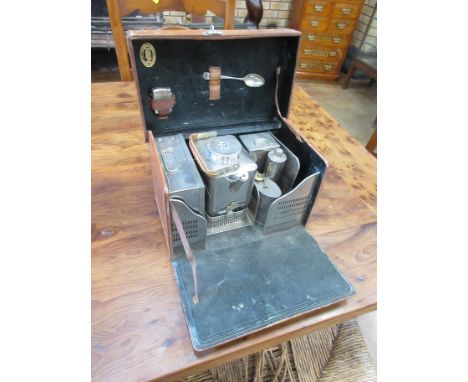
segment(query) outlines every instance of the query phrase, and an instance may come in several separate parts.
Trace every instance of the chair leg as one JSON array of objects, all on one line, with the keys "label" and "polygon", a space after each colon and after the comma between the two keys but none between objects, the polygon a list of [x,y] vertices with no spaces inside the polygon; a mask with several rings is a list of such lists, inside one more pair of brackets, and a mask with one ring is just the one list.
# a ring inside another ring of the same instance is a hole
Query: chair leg
[{"label": "chair leg", "polygon": [[377,145],[377,129],[376,129],[369,140],[366,146],[366,149],[372,154],[374,154],[374,151]]},{"label": "chair leg", "polygon": [[347,88],[350,80],[355,70],[354,59],[350,66],[348,70],[348,72],[343,83],[342,88],[345,89]]},{"label": "chair leg", "polygon": [[122,81],[133,81],[133,76],[131,70],[127,48],[121,17],[118,0],[106,0],[110,19],[112,32],[115,44],[115,50],[117,58],[119,69],[120,76]]}]

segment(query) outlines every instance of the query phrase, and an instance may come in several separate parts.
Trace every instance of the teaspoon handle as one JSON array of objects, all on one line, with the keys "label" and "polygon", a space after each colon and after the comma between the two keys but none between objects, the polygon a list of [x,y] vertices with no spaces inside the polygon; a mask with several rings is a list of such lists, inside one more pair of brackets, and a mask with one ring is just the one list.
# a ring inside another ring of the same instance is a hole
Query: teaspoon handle
[{"label": "teaspoon handle", "polygon": [[[220,79],[228,79],[244,81],[244,78],[240,78],[234,77],[229,76],[221,75]],[[210,76],[211,77],[209,72],[204,72],[203,75],[203,79],[208,80],[210,80]]]},{"label": "teaspoon handle", "polygon": [[240,78],[228,76],[221,75],[220,79],[221,78],[222,79],[226,79],[237,80],[244,81],[244,78]]}]

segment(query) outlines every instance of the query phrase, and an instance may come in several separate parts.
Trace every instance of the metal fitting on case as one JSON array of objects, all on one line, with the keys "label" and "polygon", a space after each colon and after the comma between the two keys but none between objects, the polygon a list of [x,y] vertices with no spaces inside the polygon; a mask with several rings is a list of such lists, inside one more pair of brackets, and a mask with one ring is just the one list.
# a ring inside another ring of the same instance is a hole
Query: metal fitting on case
[{"label": "metal fitting on case", "polygon": [[210,25],[209,29],[202,34],[205,36],[210,36],[215,35],[222,36],[223,34],[224,33],[220,30],[215,30],[215,29],[214,25]]},{"label": "metal fitting on case", "polygon": [[172,111],[176,101],[171,89],[166,87],[156,87],[151,90],[150,107],[159,118],[159,119],[163,119],[167,118]]}]

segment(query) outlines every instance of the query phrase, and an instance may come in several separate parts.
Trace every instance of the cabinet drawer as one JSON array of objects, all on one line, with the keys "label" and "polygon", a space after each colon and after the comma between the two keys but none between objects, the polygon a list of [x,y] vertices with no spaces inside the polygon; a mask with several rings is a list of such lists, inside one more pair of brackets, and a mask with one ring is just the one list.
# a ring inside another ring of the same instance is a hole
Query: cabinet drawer
[{"label": "cabinet drawer", "polygon": [[351,34],[354,30],[356,23],[357,22],[353,20],[341,19],[331,19],[327,31],[331,33],[336,33],[340,34],[347,35]]},{"label": "cabinet drawer", "polygon": [[311,43],[303,42],[301,46],[300,53],[300,57],[304,58],[308,58],[316,60],[328,60],[333,59],[342,60],[344,57],[345,49],[340,48],[336,47],[326,47]]},{"label": "cabinet drawer", "polygon": [[320,73],[336,73],[339,69],[339,61],[329,61],[306,59],[300,59],[297,69],[298,71],[302,71]]},{"label": "cabinet drawer", "polygon": [[333,9],[333,5],[331,2],[327,1],[322,1],[306,0],[305,3],[304,10],[304,14],[308,15],[323,16],[328,16],[326,15],[332,14],[331,13]]},{"label": "cabinet drawer", "polygon": [[332,17],[342,18],[357,19],[360,13],[360,11],[361,5],[359,4],[336,3],[333,12]]},{"label": "cabinet drawer", "polygon": [[351,39],[351,35],[347,36],[343,35],[326,33],[304,32],[303,40],[309,42],[313,42],[322,45],[322,46],[346,48],[349,44]]},{"label": "cabinet drawer", "polygon": [[327,17],[320,17],[304,15],[300,28],[301,27],[302,30],[308,30],[320,32],[327,30],[330,19]]}]

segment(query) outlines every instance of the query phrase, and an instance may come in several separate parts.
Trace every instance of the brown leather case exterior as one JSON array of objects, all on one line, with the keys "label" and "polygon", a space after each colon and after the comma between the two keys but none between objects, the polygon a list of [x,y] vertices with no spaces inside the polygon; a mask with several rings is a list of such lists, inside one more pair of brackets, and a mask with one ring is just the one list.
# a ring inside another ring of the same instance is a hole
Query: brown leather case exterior
[{"label": "brown leather case exterior", "polygon": [[169,195],[167,182],[163,170],[163,168],[153,135],[150,133],[148,136],[148,144],[147,142],[150,157],[152,176],[155,198],[160,216],[160,218],[163,228],[164,234],[169,251],[172,257],[173,252],[172,241],[172,233],[170,216]]}]

